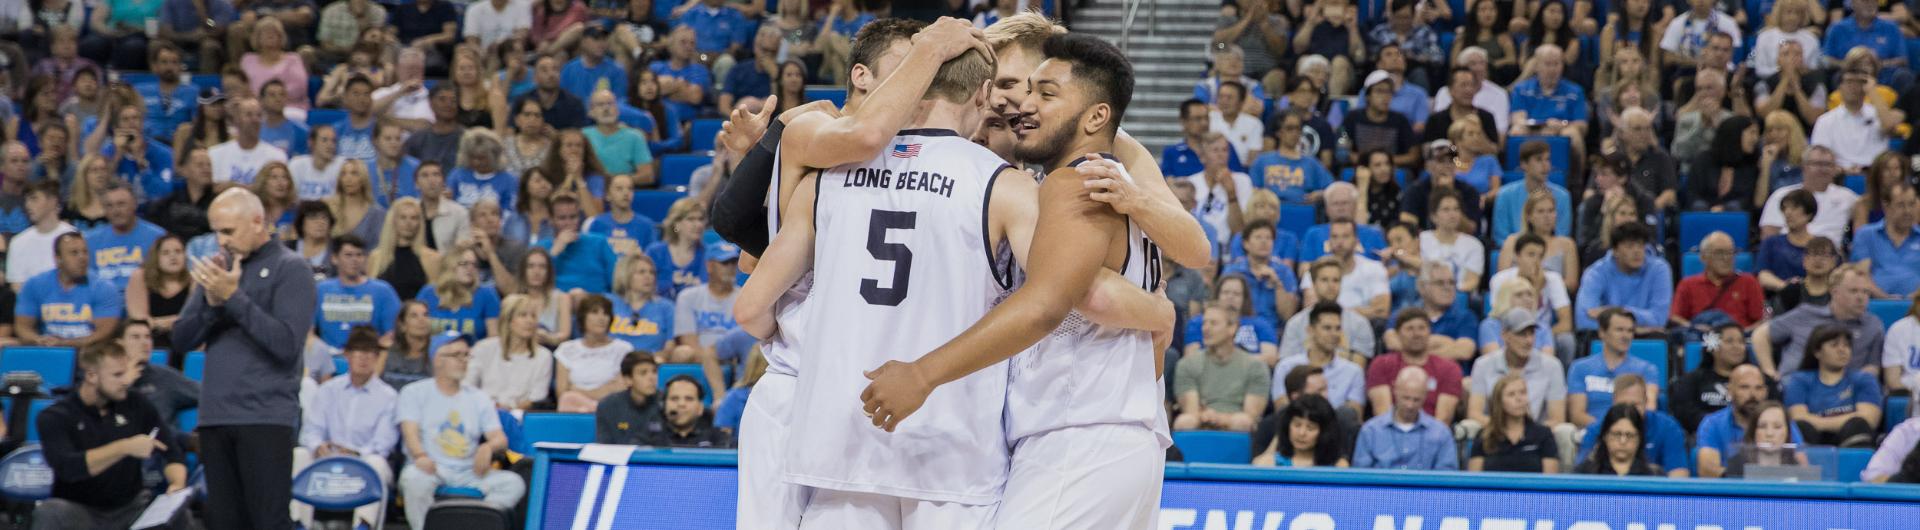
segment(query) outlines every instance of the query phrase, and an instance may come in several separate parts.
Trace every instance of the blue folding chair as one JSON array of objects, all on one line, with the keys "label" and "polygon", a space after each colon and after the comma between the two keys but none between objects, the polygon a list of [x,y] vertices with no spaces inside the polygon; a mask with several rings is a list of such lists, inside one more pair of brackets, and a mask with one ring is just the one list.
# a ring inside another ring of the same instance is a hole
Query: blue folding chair
[{"label": "blue folding chair", "polygon": [[1893,324],[1907,315],[1911,303],[1905,300],[1869,300],[1869,312],[1880,318],[1883,326],[1889,327]]},{"label": "blue folding chair", "polygon": [[164,365],[168,363],[169,355],[168,350],[155,350],[150,353],[149,362],[150,364],[159,365]]},{"label": "blue folding chair", "polygon": [[1686,372],[1690,372],[1698,368],[1704,359],[1704,347],[1701,342],[1693,341],[1689,341],[1684,345],[1683,365]]},{"label": "blue folding chair", "polygon": [[1744,212],[1682,212],[1678,220],[1680,226],[1679,247],[1682,251],[1693,251],[1706,236],[1716,231],[1725,232],[1732,238],[1736,250],[1745,250],[1749,248],[1749,221],[1748,214]]},{"label": "blue folding chair", "polygon": [[76,377],[76,351],[70,347],[28,346],[13,346],[0,351],[0,374],[17,371],[31,371],[41,375],[43,388],[49,390],[63,389],[71,387]]},{"label": "blue folding chair", "polygon": [[832,102],[837,106],[843,107],[845,104],[847,93],[846,89],[842,87],[826,86],[809,86],[805,88],[805,95],[808,100],[827,100]]},{"label": "blue folding chair", "polygon": [[12,502],[35,502],[51,498],[54,475],[53,468],[46,462],[44,453],[38,444],[29,444],[16,450],[0,459],[0,496]]},{"label": "blue folding chair", "polygon": [[1890,432],[1894,426],[1908,419],[1910,415],[1911,396],[1893,396],[1886,399],[1885,410],[1881,423],[1883,432]]},{"label": "blue folding chair", "polygon": [[563,413],[528,413],[523,416],[521,431],[523,437],[527,439],[529,447],[532,443],[543,442],[578,443],[593,443],[595,433],[595,420],[593,414]]},{"label": "blue folding chair", "polygon": [[715,150],[715,137],[721,129],[725,120],[716,118],[707,118],[692,120],[689,139],[692,153],[707,153]]},{"label": "blue folding chair", "polygon": [[[294,500],[310,505],[318,512],[350,512],[362,506],[377,503],[384,507],[389,499],[390,492],[374,469],[360,459],[346,456],[334,456],[317,460],[296,475],[293,480],[292,496]],[[384,529],[385,517],[378,517],[373,523],[374,530]]]},{"label": "blue folding chair", "polygon": [[191,432],[197,427],[198,413],[197,407],[179,411],[176,415],[176,427],[183,432]]},{"label": "blue folding chair", "polygon": [[1251,435],[1243,432],[1211,431],[1175,431],[1172,436],[1174,443],[1180,450],[1186,462],[1191,463],[1243,464],[1251,463]]},{"label": "blue folding chair", "polygon": [[191,380],[202,383],[204,375],[206,356],[205,351],[193,351],[188,353],[183,361],[182,370],[183,374]]},{"label": "blue folding chair", "polygon": [[[703,154],[667,154],[660,158],[661,186],[668,187],[689,185],[692,175],[700,168],[712,163],[713,157]],[[705,152],[697,149],[696,152]]]},{"label": "blue folding chair", "polygon": [[681,375],[690,375],[705,390],[703,404],[711,405],[711,400],[714,392],[710,387],[702,365],[689,363],[660,364],[658,371],[658,388],[663,394],[667,388],[667,384],[675,377]]}]

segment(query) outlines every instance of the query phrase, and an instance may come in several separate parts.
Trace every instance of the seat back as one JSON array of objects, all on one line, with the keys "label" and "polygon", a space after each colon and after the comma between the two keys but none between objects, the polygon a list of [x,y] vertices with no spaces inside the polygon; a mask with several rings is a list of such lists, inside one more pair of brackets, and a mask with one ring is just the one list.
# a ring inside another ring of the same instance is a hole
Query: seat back
[{"label": "seat back", "polygon": [[681,199],[686,198],[687,194],[681,191],[637,190],[634,193],[633,208],[636,212],[656,220],[664,220],[672,204]]},{"label": "seat back", "polygon": [[51,498],[51,490],[54,483],[54,472],[45,459],[44,453],[38,444],[30,444],[14,451],[0,459],[0,497],[17,502],[33,502]]},{"label": "seat back", "polygon": [[1725,232],[1732,238],[1736,250],[1745,250],[1749,248],[1749,218],[1747,212],[1682,212],[1679,219],[1680,234],[1678,242],[1681,251],[1688,252],[1695,250],[1706,236],[1716,231]]},{"label": "seat back", "polygon": [[1187,463],[1247,464],[1251,461],[1251,437],[1249,433],[1220,431],[1175,431],[1172,436],[1175,445],[1179,447]]},{"label": "seat back", "polygon": [[315,108],[308,111],[307,120],[309,127],[321,125],[334,125],[344,120],[348,117],[347,112],[342,110],[332,109]]},{"label": "seat back", "polygon": [[434,501],[426,516],[423,530],[508,530],[512,528],[512,518],[508,509],[495,506],[477,498],[453,498]]},{"label": "seat back", "polygon": [[691,121],[689,142],[693,153],[703,154],[715,150],[715,139],[725,120],[714,118],[704,118]]},{"label": "seat back", "polygon": [[1867,466],[1873,455],[1873,449],[1851,448],[1836,449],[1837,457],[1837,473],[1835,480],[1839,482],[1858,482],[1862,480],[1861,474]]},{"label": "seat back", "polygon": [[388,495],[378,473],[369,465],[357,458],[345,456],[334,456],[317,460],[297,474],[293,480],[292,498],[322,511],[345,511],[373,503],[384,503]]},{"label": "seat back", "polygon": [[1881,423],[1883,432],[1890,432],[1894,426],[1909,419],[1911,398],[1907,396],[1891,396],[1886,399],[1885,410]]},{"label": "seat back", "polygon": [[667,388],[667,384],[675,377],[681,375],[690,375],[705,391],[703,403],[710,407],[714,389],[711,389],[703,369],[702,365],[689,363],[661,364],[658,371],[658,390],[664,394]]},{"label": "seat back", "polygon": [[838,107],[844,107],[847,96],[847,91],[844,87],[830,86],[809,86],[805,88],[805,97],[809,100],[827,100],[832,102]]},{"label": "seat back", "polygon": [[1905,317],[1910,306],[1910,302],[1903,300],[1869,300],[1869,312],[1880,318],[1883,326],[1889,327],[1899,320]]},{"label": "seat back", "polygon": [[[1691,251],[1684,253],[1681,268],[1682,278],[1699,274],[1704,271],[1704,263],[1703,258],[1698,252]],[[1753,255],[1748,252],[1736,252],[1734,259],[1734,267],[1736,272],[1755,273]]]},{"label": "seat back", "polygon": [[693,173],[702,167],[711,164],[712,157],[705,154],[670,154],[661,156],[660,181],[662,186],[667,187],[689,185]]},{"label": "seat back", "polygon": [[[1281,207],[1279,229],[1291,232],[1297,237],[1304,236],[1307,230],[1315,225],[1316,212],[1314,206],[1308,205],[1282,202]],[[1277,255],[1282,250],[1289,249],[1275,249]]]},{"label": "seat back", "polygon": [[206,356],[205,351],[193,351],[188,353],[183,361],[182,368],[183,375],[192,380],[198,382],[202,382],[204,375]]},{"label": "seat back", "polygon": [[38,373],[42,379],[43,390],[49,391],[72,387],[76,374],[76,351],[70,347],[28,346],[13,346],[0,351],[0,374],[16,371],[30,371]]},{"label": "seat back", "polygon": [[528,440],[528,445],[538,442],[589,443],[594,441],[595,429],[594,416],[590,414],[568,413],[528,413],[523,416],[521,431],[524,438]]}]

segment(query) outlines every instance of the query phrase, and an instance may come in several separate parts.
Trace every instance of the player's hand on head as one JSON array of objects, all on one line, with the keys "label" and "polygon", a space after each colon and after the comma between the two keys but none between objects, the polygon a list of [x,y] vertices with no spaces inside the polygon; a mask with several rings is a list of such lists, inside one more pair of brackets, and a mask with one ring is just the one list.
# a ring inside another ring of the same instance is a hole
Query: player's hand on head
[{"label": "player's hand on head", "polygon": [[872,420],[874,425],[891,433],[902,420],[922,407],[933,387],[915,364],[896,361],[889,361],[879,367],[864,374],[873,382],[861,393],[863,410]]},{"label": "player's hand on head", "polygon": [[969,21],[951,17],[942,17],[919,32],[912,38],[912,44],[916,47],[929,46],[934,56],[943,61],[959,56],[970,49],[978,50],[991,62],[995,56],[987,43],[982,30],[976,27]]}]

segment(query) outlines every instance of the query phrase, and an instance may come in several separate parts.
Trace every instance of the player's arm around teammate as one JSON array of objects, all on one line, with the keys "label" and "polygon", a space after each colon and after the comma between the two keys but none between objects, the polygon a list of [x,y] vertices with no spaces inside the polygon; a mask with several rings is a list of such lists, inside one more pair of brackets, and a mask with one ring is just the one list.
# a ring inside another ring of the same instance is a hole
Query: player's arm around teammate
[{"label": "player's arm around teammate", "polygon": [[1093,200],[1108,204],[1117,212],[1132,219],[1162,250],[1164,256],[1185,267],[1204,270],[1212,267],[1213,251],[1209,240],[1193,215],[1181,207],[1150,152],[1134,138],[1122,131],[1114,141],[1115,155],[1122,166],[1119,171],[1132,176],[1131,180],[1104,167],[1087,179],[1084,185]]},{"label": "player's arm around teammate", "polygon": [[815,193],[815,176],[807,175],[795,190],[791,203],[795,210],[784,210],[782,227],[773,237],[756,270],[742,289],[734,304],[734,317],[740,328],[762,340],[770,339],[776,330],[776,322],[773,307],[780,297],[812,267],[814,237],[813,212]]}]

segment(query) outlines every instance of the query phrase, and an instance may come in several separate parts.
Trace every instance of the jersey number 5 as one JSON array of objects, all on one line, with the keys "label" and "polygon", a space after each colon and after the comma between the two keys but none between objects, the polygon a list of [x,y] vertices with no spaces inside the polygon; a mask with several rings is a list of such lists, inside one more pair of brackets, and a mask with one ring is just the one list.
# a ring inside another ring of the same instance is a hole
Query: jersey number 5
[{"label": "jersey number 5", "polygon": [[907,297],[913,257],[913,253],[904,243],[887,243],[887,232],[891,229],[910,230],[916,227],[917,212],[873,210],[871,214],[867,248],[874,259],[894,263],[893,275],[888,287],[881,288],[877,279],[861,279],[860,294],[870,305],[898,306]]}]

